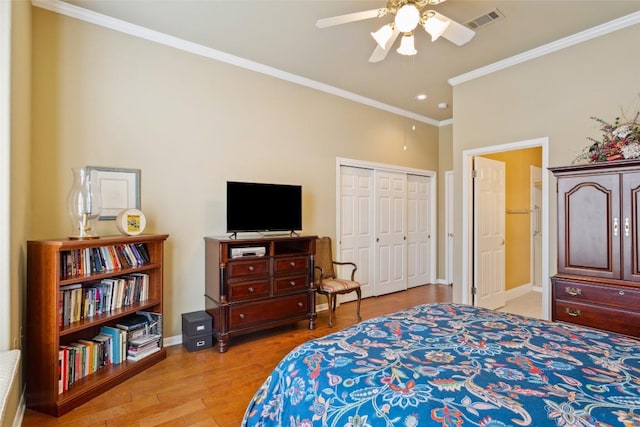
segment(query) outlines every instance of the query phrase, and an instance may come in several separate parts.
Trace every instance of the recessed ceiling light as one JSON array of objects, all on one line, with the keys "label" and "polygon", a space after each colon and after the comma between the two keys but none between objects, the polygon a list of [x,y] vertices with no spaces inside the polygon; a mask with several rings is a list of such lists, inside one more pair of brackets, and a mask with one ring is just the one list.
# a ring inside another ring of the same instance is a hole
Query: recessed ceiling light
[{"label": "recessed ceiling light", "polygon": [[448,105],[446,102],[442,102],[437,105],[437,107],[440,109],[445,109],[449,106]]},{"label": "recessed ceiling light", "polygon": [[417,95],[416,94],[415,99],[419,101],[423,101],[423,100],[427,99],[427,95],[423,93]]}]

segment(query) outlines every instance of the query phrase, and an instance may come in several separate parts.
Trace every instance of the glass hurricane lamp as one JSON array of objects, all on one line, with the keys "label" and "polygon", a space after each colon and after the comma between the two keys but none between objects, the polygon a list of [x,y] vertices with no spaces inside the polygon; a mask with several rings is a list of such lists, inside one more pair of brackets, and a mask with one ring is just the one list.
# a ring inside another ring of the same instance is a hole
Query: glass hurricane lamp
[{"label": "glass hurricane lamp", "polygon": [[99,181],[92,181],[90,170],[86,168],[72,168],[73,174],[73,184],[67,196],[67,210],[70,217],[76,234],[69,237],[72,239],[94,239],[100,237],[92,233],[92,228],[89,221],[96,219],[100,215],[101,209],[101,194]]}]

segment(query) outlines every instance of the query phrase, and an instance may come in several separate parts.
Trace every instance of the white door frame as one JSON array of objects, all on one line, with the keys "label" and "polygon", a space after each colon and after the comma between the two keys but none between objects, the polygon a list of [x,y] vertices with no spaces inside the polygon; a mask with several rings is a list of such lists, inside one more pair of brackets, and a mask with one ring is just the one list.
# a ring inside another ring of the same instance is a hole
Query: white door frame
[{"label": "white door frame", "polygon": [[542,147],[542,167],[543,171],[542,178],[542,262],[542,317],[550,320],[550,308],[551,298],[549,274],[549,183],[548,162],[548,147],[549,141],[548,136],[516,142],[467,150],[462,151],[462,233],[460,241],[462,246],[462,284],[461,289],[462,303],[470,304],[472,300],[471,290],[472,284],[473,236],[473,204],[472,197],[473,193],[472,170],[472,161],[473,157],[485,154],[536,147]]},{"label": "white door frame", "polygon": [[[340,235],[341,225],[340,211],[341,213],[340,198],[340,168],[343,166],[357,167],[376,170],[395,172],[399,172],[430,177],[430,190],[431,222],[432,238],[430,244],[431,259],[429,259],[431,276],[430,283],[435,283],[436,261],[437,248],[435,247],[437,240],[437,172],[433,171],[399,166],[338,157],[336,159],[336,179],[335,183],[336,187],[335,193],[336,199],[336,208],[335,212],[336,218],[336,224],[335,235],[338,239]],[[375,235],[372,233],[371,247],[374,248],[374,243]],[[371,224],[374,224],[372,217]]]},{"label": "white door frame", "polygon": [[454,225],[453,220],[453,215],[454,173],[453,171],[445,171],[445,253],[445,276],[444,280],[445,284],[453,284],[453,243],[454,235],[453,229]]},{"label": "white door frame", "polygon": [[[543,175],[543,169],[536,166],[530,165],[530,209],[531,211],[530,226],[531,246],[530,251],[530,263],[531,267],[530,282],[533,290],[535,290],[540,288],[536,281],[538,273],[537,264],[542,260],[537,260],[536,254],[537,239],[542,243],[539,227],[540,227],[540,206],[536,205],[535,195],[536,182],[541,182],[541,180],[533,180],[534,172],[536,177]],[[540,205],[544,204],[540,193]],[[542,276],[540,276],[540,280],[542,280]]]}]

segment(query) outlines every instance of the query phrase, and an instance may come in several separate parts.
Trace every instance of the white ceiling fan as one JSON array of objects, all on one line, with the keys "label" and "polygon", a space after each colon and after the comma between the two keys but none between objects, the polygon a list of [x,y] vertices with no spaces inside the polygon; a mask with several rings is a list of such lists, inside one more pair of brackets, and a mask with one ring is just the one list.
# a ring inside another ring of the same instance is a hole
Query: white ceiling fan
[{"label": "white ceiling fan", "polygon": [[378,44],[369,59],[369,62],[378,62],[383,60],[399,35],[402,34],[401,42],[397,52],[404,55],[413,55],[417,53],[414,46],[414,32],[419,25],[431,36],[433,42],[441,36],[459,46],[469,42],[475,35],[474,31],[455,21],[433,10],[424,10],[427,5],[436,5],[446,0],[388,0],[385,8],[375,9],[320,19],[316,23],[317,28],[324,28],[367,19],[384,17],[390,14],[394,17],[393,21],[384,25],[378,30],[371,34]]}]

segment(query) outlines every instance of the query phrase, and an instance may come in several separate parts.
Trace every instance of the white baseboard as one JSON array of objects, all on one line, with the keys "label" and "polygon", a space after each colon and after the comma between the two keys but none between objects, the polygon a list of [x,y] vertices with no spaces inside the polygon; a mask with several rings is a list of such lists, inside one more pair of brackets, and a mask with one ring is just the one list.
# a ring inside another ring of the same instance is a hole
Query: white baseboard
[{"label": "white baseboard", "polygon": [[[507,301],[517,298],[526,294],[534,290],[534,288],[531,283],[529,283],[507,290],[505,293],[505,297]],[[540,290],[541,292],[541,287]]]},{"label": "white baseboard", "polygon": [[23,392],[22,390],[20,402],[15,415],[12,427],[21,427],[26,409],[25,390],[23,386]]},{"label": "white baseboard", "polygon": [[168,337],[163,339],[163,346],[170,346],[182,344],[182,335],[178,335],[176,336]]},{"label": "white baseboard", "polygon": [[[163,346],[167,347],[170,346],[178,345],[182,344],[182,335],[177,335],[175,336],[167,337],[163,339]],[[328,303],[324,303],[322,304],[316,305],[316,312],[328,310]],[[338,303],[338,307],[340,305],[339,301]]]}]

